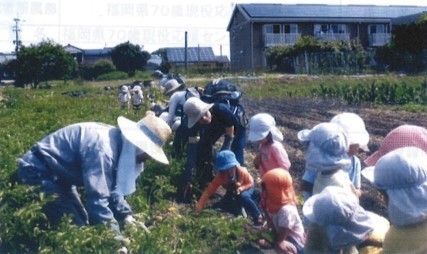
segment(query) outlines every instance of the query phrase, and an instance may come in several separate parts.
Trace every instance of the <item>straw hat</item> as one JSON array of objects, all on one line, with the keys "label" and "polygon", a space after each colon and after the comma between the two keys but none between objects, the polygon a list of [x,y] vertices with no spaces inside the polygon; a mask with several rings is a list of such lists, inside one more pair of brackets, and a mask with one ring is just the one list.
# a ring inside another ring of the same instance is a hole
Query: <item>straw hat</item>
[{"label": "straw hat", "polygon": [[262,140],[264,138],[271,132],[274,140],[281,141],[283,140],[283,136],[279,129],[276,127],[276,123],[274,117],[269,114],[265,113],[260,113],[255,115],[250,119],[249,124],[249,133],[248,140],[254,142]]},{"label": "straw hat", "polygon": [[171,134],[171,130],[167,123],[155,116],[153,112],[148,111],[144,118],[137,122],[132,121],[124,117],[120,116],[117,118],[118,125],[123,135],[134,145],[138,148],[146,153],[152,158],[164,164],[170,164],[162,148],[165,143]]},{"label": "straw hat", "polygon": [[359,144],[361,149],[367,152],[369,151],[368,146],[369,138],[369,134],[366,129],[363,119],[358,115],[354,113],[344,112],[333,117],[329,122],[335,123],[341,126],[346,134],[349,140],[349,144]]},{"label": "straw hat", "polygon": [[382,141],[378,150],[364,160],[365,164],[369,166],[374,166],[377,161],[385,154],[398,148],[412,146],[417,147],[427,152],[427,129],[423,127],[412,125],[402,125],[389,132],[386,136]]},{"label": "straw hat", "polygon": [[196,97],[191,97],[184,103],[183,108],[184,112],[188,117],[188,128],[192,128],[201,118],[214,104],[208,104]]},{"label": "straw hat", "polygon": [[169,95],[175,91],[183,86],[181,83],[180,85],[176,79],[171,79],[167,81],[164,86],[164,93],[165,95]]}]

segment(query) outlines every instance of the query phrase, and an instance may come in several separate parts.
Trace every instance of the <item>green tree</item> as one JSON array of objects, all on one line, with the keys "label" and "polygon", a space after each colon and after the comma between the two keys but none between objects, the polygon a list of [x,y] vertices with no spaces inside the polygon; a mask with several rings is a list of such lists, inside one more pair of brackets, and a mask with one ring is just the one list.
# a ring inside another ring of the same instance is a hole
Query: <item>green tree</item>
[{"label": "green tree", "polygon": [[56,79],[61,79],[66,80],[72,77],[72,75],[76,73],[77,64],[73,57],[66,52],[61,45],[57,44],[50,40],[44,40],[37,45],[23,46],[21,48],[17,55],[16,74],[15,86],[23,86],[30,83],[33,88],[36,88],[40,82]]},{"label": "green tree", "polygon": [[131,44],[130,42],[126,42],[116,46],[111,52],[111,56],[113,63],[118,71],[122,71],[127,73],[131,76],[133,76],[136,70],[144,70],[150,57],[150,53],[142,50],[142,48],[138,45]]}]

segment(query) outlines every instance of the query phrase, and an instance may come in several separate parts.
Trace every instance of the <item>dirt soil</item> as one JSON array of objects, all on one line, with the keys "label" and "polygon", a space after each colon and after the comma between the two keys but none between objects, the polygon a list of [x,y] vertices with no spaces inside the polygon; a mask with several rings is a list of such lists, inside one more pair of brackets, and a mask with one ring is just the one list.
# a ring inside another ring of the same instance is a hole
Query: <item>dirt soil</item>
[{"label": "dirt soil", "polygon": [[[292,166],[290,171],[295,181],[296,190],[299,191],[300,181],[301,177],[304,171],[304,153],[305,149],[303,143],[297,139],[297,132],[300,130],[313,127],[319,123],[328,121],[335,115],[342,112],[352,112],[357,114],[364,119],[366,127],[370,135],[370,140],[369,147],[371,152],[376,151],[381,141],[386,134],[393,129],[403,124],[411,124],[423,126],[427,126],[427,113],[415,113],[395,111],[369,106],[349,106],[339,101],[331,99],[327,100],[308,98],[294,98],[254,100],[245,98],[242,102],[249,117],[257,113],[264,112],[269,113],[276,118],[277,125],[278,125],[285,137],[283,143],[288,153]],[[377,213],[387,217],[386,210],[381,196],[362,176],[362,187],[363,193],[361,197],[361,205],[366,209]],[[246,156],[247,165],[250,170],[254,170],[252,162],[253,156],[257,150],[256,147],[248,145]],[[362,153],[358,155],[362,162],[370,153]]]}]

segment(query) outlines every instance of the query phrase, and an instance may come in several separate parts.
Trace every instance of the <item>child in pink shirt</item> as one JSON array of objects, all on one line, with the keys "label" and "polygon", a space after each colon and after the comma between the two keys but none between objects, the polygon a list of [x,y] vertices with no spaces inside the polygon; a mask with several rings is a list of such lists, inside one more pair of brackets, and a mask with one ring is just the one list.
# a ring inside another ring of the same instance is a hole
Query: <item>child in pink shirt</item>
[{"label": "child in pink shirt", "polygon": [[259,171],[260,179],[268,171],[275,168],[281,168],[287,170],[289,170],[291,166],[287,153],[281,141],[283,140],[283,136],[279,129],[276,127],[276,123],[273,117],[266,113],[259,113],[252,117],[249,122],[249,141],[254,142],[259,142],[259,152],[254,161],[255,166]]}]

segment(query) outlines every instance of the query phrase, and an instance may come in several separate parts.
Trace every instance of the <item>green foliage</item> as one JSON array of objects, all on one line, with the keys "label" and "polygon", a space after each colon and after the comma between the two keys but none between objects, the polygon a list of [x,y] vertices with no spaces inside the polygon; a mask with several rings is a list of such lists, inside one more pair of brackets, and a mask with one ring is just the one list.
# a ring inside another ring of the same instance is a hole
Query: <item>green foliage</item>
[{"label": "green foliage", "polygon": [[350,72],[354,73],[358,73],[365,68],[367,55],[362,46],[359,40],[343,41],[323,41],[311,36],[304,36],[297,41],[293,46],[281,46],[271,47],[266,50],[266,54],[267,62],[271,70],[282,71],[293,73],[304,73],[317,74],[333,73],[346,74]]},{"label": "green foliage", "polygon": [[126,42],[116,46],[111,53],[111,57],[114,64],[117,70],[122,71],[128,73],[131,77],[135,72],[137,70],[144,70],[150,57],[150,53],[146,51],[143,51],[139,45],[135,45],[128,42]]},{"label": "green foliage", "polygon": [[119,71],[116,71],[112,72],[100,75],[97,78],[98,81],[115,80],[124,80],[128,78],[129,77],[127,73],[125,72]]},{"label": "green foliage", "polygon": [[62,46],[53,42],[53,41],[48,40],[40,42],[38,45],[32,45],[28,47],[22,46],[17,56],[17,63],[15,72],[16,74],[16,86],[23,86],[26,84],[31,84],[34,88],[41,82],[54,79],[66,80],[71,78],[76,72],[77,65],[74,59],[64,50]]}]

